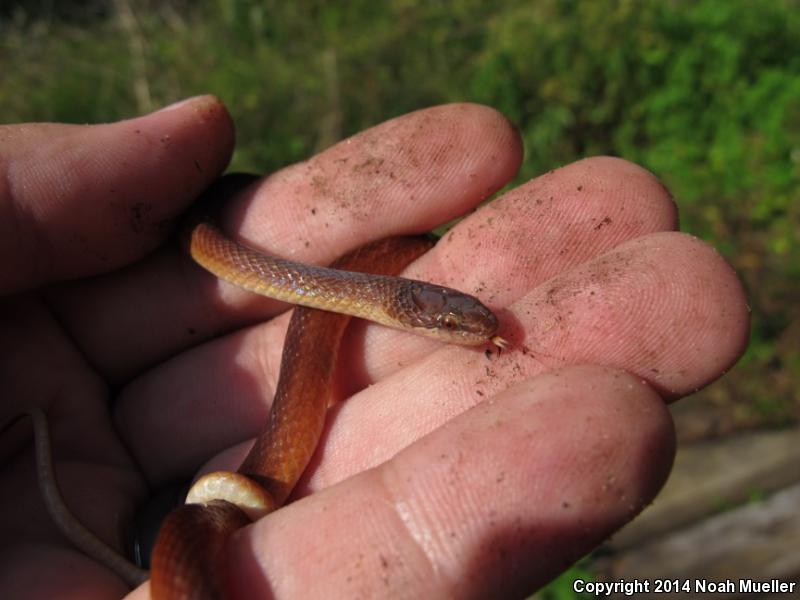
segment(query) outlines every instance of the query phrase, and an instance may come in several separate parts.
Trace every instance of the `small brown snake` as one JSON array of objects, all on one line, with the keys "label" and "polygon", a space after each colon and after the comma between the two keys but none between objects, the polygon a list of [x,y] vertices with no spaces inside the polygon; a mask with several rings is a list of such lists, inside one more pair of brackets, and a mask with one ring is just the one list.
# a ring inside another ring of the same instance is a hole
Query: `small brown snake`
[{"label": "small brown snake", "polygon": [[[151,563],[151,594],[155,600],[174,600],[180,598],[227,598],[236,586],[227,576],[225,544],[231,532],[274,510],[285,502],[313,455],[324,426],[327,409],[333,401],[331,388],[340,340],[351,315],[452,343],[475,346],[490,343],[502,348],[507,343],[497,335],[498,321],[493,313],[473,297],[445,287],[392,276],[433,246],[423,238],[390,238],[364,246],[335,262],[335,269],[307,265],[268,256],[226,238],[210,220],[199,220],[189,229],[188,252],[197,263],[220,278],[248,290],[301,306],[292,315],[283,351],[279,381],[266,426],[237,472],[215,472],[200,477],[190,489],[186,503],[169,514],[159,533]],[[106,563],[133,585],[145,573],[119,565],[91,545],[80,542],[72,524],[58,525],[82,550]],[[47,506],[58,524],[60,508]],[[43,487],[45,496],[54,492]]]}]

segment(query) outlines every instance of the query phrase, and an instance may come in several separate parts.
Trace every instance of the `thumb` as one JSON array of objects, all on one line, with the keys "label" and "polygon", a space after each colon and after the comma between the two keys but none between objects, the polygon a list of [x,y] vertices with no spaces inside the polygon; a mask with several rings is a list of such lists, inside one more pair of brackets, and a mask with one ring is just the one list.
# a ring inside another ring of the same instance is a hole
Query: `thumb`
[{"label": "thumb", "polygon": [[150,252],[168,233],[171,221],[226,167],[232,152],[234,137],[233,123],[219,98],[201,95],[145,116],[110,124],[94,125],[72,125],[43,123],[0,126],[0,294],[27,289],[43,283],[106,272],[133,261]]}]

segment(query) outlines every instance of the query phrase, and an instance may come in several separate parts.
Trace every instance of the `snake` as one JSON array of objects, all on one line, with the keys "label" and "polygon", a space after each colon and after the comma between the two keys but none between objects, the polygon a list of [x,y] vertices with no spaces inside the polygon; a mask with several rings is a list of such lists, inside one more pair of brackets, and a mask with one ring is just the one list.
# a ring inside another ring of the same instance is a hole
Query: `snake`
[{"label": "snake", "polygon": [[[406,266],[432,248],[434,242],[424,237],[393,237],[366,244],[324,268],[265,254],[225,236],[214,218],[204,214],[191,219],[184,245],[191,259],[218,278],[252,292],[297,305],[290,320],[283,348],[278,383],[266,423],[237,472],[217,471],[203,475],[192,484],[184,504],[168,514],[159,531],[151,558],[150,594],[156,600],[229,598],[237,583],[232,581],[225,547],[232,533],[283,505],[312,458],[324,428],[327,410],[336,401],[332,392],[339,346],[351,316],[458,345],[507,347],[508,343],[498,334],[498,317],[475,297],[448,287],[396,276]],[[107,554],[116,553],[74,522],[54,484],[41,483],[48,512],[64,534],[84,552],[106,564],[132,585],[141,582],[148,573]],[[46,479],[48,449],[39,454],[39,438],[48,436],[41,416],[33,415],[41,482]]]}]

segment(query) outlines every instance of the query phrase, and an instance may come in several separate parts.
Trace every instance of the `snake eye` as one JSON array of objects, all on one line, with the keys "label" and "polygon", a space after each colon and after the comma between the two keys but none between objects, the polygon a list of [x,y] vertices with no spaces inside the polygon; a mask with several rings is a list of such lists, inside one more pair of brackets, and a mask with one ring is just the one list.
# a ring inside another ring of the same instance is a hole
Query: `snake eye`
[{"label": "snake eye", "polygon": [[459,320],[453,315],[445,315],[442,320],[442,324],[446,329],[451,331],[459,329]]}]

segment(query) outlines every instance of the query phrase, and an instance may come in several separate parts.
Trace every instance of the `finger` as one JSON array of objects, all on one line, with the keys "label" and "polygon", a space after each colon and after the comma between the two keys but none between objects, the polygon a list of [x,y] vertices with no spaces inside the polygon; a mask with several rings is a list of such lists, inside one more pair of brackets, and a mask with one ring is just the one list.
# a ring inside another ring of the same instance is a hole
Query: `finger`
[{"label": "finger", "polygon": [[[669,415],[657,394],[638,379],[621,372],[594,367],[572,367],[516,386],[453,420],[382,465],[285,508],[241,532],[232,546],[233,579],[248,595],[283,597],[522,597],[544,584],[628,521],[653,499],[668,475],[674,452],[674,433]],[[307,577],[312,564],[314,577]]]},{"label": "finger", "polygon": [[354,396],[341,405],[330,423],[319,463],[307,470],[307,487],[300,486],[299,493],[324,488],[383,461],[462,412],[490,398],[512,384],[565,365],[594,364],[626,370],[645,380],[666,396],[674,398],[696,391],[723,374],[741,355],[746,345],[749,319],[743,290],[733,270],[714,250],[698,240],[682,234],[665,232],[632,240],[599,257],[547,281],[510,307],[511,319],[517,323],[511,351],[490,358],[463,348],[444,347]]},{"label": "finger", "polygon": [[170,219],[180,212],[227,164],[233,144],[233,128],[227,112],[216,97],[197,97],[180,106],[143,117],[111,124],[91,126],[36,124],[3,126],[0,130],[0,150],[3,185],[0,189],[0,254],[7,258],[0,267],[0,291],[6,292],[32,287],[41,283],[106,272],[148,254],[168,232]]},{"label": "finger", "polygon": [[[29,453],[23,452],[4,464],[2,485],[4,490],[14,491],[0,496],[0,508],[4,510],[1,525],[4,535],[4,548],[0,555],[0,594],[5,598],[63,598],[65,590],[81,590],[73,597],[120,597],[127,587],[117,575],[76,548],[53,524],[44,507],[41,490],[37,484],[34,462]],[[119,553],[123,547],[124,529],[121,525],[129,520],[136,501],[141,500],[142,483],[133,470],[116,468],[120,447],[112,443],[105,448],[105,454],[94,453],[95,449],[101,445],[92,440],[81,447],[72,440],[64,444],[58,443],[53,452],[57,452],[55,468],[60,488],[66,504],[79,522]],[[70,424],[83,426],[84,437],[91,438],[98,423],[90,419],[72,419]],[[55,430],[56,441],[74,439],[74,429],[65,435]]]},{"label": "finger", "polygon": [[[398,233],[423,232],[467,211],[508,182],[517,169],[522,155],[519,140],[511,125],[495,111],[475,105],[451,105],[421,111],[400,117],[344,141],[310,160],[278,172],[233,201],[222,216],[223,229],[232,236],[264,251],[299,260],[323,264],[365,242]],[[165,253],[140,268],[75,286],[54,299],[62,318],[89,357],[108,376],[119,381],[165,357],[216,334],[255,322],[285,309],[285,305],[259,299],[215,279],[182,255]]]},{"label": "finger", "polygon": [[[42,407],[47,413],[51,435],[53,465],[64,501],[77,520],[107,544],[119,550],[124,547],[124,532],[120,525],[130,519],[146,491],[140,474],[111,426],[106,388],[72,345],[46,308],[29,293],[3,299],[0,303],[0,335],[6,351],[0,361],[0,387],[4,392],[0,413],[0,427],[13,422],[14,426],[0,432],[0,489],[7,493],[0,494],[0,529],[5,533],[6,551],[0,561],[0,597],[54,597],[53,590],[81,579],[84,584],[83,590],[104,588],[108,594],[119,594],[124,585],[104,567],[79,551],[67,540],[45,510],[42,491],[37,481],[37,466],[33,457],[30,420],[20,416],[33,407]],[[43,565],[47,566],[48,578],[41,579]]]}]

